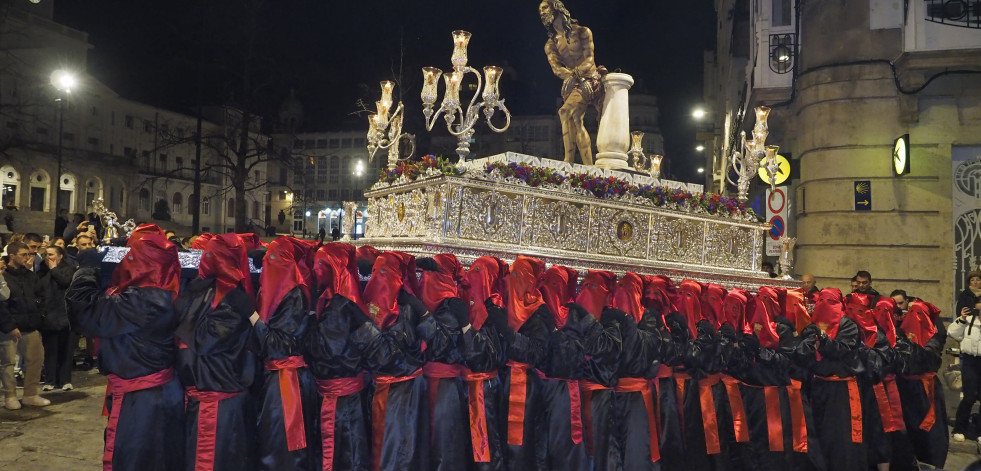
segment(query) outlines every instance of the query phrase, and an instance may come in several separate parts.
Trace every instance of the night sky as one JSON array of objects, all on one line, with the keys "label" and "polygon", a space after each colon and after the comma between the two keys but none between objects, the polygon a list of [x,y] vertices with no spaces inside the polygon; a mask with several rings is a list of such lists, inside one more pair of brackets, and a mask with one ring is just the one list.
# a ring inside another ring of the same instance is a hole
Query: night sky
[{"label": "night sky", "polygon": [[[263,2],[257,15],[246,6],[255,0],[182,0],[172,1],[64,0],[55,3],[55,20],[90,34],[89,72],[124,97],[187,113],[197,104],[234,103],[254,108],[267,117],[274,117],[280,103],[292,90],[305,107],[305,131],[366,129],[365,119],[357,114],[359,98],[372,105],[378,98],[378,81],[389,79],[399,81],[408,116],[422,116],[419,95],[422,65],[450,69],[451,30],[470,30],[470,66],[499,65],[507,69],[500,89],[512,114],[554,114],[561,81],[553,76],[542,51],[546,35],[537,13],[538,0],[488,0],[482,1],[408,0],[280,0]],[[695,181],[693,108],[702,101],[702,51],[715,48],[715,17],[711,0],[671,2],[664,0],[567,0],[566,5],[574,17],[593,31],[597,64],[632,75],[636,82],[633,88],[658,95],[667,156],[673,159],[679,179]],[[408,124],[410,132],[425,133],[420,120]]]}]

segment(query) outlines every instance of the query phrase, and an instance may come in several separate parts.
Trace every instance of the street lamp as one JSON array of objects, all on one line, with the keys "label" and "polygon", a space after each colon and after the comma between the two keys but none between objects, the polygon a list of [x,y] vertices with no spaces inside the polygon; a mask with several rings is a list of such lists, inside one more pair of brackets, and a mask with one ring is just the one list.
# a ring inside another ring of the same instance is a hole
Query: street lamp
[{"label": "street lamp", "polygon": [[706,111],[702,108],[697,108],[693,110],[692,115],[696,120],[700,120],[705,117],[706,113]]},{"label": "street lamp", "polygon": [[702,145],[697,145],[695,149],[696,151],[700,152],[704,151],[704,146]]},{"label": "street lamp", "polygon": [[72,72],[62,69],[53,71],[50,78],[52,86],[62,94],[56,100],[58,103],[59,127],[58,134],[58,141],[56,183],[52,189],[55,195],[55,223],[57,228],[57,222],[59,215],[60,186],[61,186],[63,163],[63,138],[64,134],[63,130],[64,118],[64,103],[77,83],[76,77]]},{"label": "street lamp", "polygon": [[697,170],[698,173],[700,174],[704,173],[705,169],[703,167],[699,167]]}]

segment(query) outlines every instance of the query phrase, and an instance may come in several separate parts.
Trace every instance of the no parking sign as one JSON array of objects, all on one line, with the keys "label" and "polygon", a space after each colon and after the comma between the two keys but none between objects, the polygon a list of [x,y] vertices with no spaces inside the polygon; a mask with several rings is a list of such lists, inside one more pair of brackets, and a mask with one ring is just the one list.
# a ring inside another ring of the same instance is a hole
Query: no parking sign
[{"label": "no parking sign", "polygon": [[765,193],[766,219],[772,226],[765,240],[765,254],[768,256],[780,256],[782,248],[778,240],[786,234],[787,220],[789,213],[789,202],[787,196],[787,186],[776,187],[774,191],[767,189]]}]

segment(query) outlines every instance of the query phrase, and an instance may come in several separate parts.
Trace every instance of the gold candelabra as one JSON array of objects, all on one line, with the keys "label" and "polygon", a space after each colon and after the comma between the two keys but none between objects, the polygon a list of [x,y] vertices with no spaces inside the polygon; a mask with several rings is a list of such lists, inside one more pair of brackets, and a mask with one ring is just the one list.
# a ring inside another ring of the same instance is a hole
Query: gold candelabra
[{"label": "gold candelabra", "polygon": [[[483,68],[483,79],[478,71],[467,65],[468,60],[467,47],[472,33],[460,30],[452,32],[454,48],[451,60],[454,69],[446,72],[434,67],[426,67],[422,69],[424,79],[421,95],[427,130],[431,131],[439,115],[443,114],[449,133],[459,139],[456,151],[462,162],[470,154],[470,144],[481,109],[491,130],[498,133],[504,132],[509,128],[511,116],[499,91],[499,82],[503,69],[496,66],[487,66]],[[476,90],[466,109],[463,109],[460,94],[461,85],[467,73],[473,73],[477,79]],[[438,95],[438,83],[441,75],[444,79],[446,89],[439,109],[434,112],[433,108]],[[499,129],[490,120],[498,109],[503,112],[506,120],[505,125]],[[482,96],[483,101],[477,102],[478,96]]]},{"label": "gold candelabra", "polygon": [[[415,135],[401,132],[404,120],[404,108],[401,100],[392,112],[394,83],[390,81],[382,81],[380,84],[382,93],[380,101],[376,101],[376,113],[369,115],[369,127],[366,140],[369,157],[369,161],[373,161],[375,155],[379,150],[386,149],[388,153],[388,169],[396,166],[399,160],[411,158],[415,151]],[[403,140],[407,141],[410,147],[407,157],[400,157],[400,144]]]},{"label": "gold candelabra", "polygon": [[653,179],[660,179],[660,167],[664,156],[655,154],[648,156],[645,155],[642,143],[644,133],[640,131],[633,131],[631,134],[631,140],[632,144],[628,154],[632,159],[632,166],[636,172],[648,173]]},{"label": "gold candelabra", "polygon": [[768,174],[772,192],[775,188],[775,179],[779,166],[777,159],[777,151],[780,147],[773,145],[767,146],[768,128],[767,119],[770,112],[770,108],[763,106],[755,108],[756,120],[752,133],[752,139],[747,141],[745,130],[740,135],[740,151],[733,152],[731,166],[738,176],[737,182],[733,182],[728,172],[726,180],[737,187],[737,200],[741,202],[748,201],[749,186],[752,180],[757,175],[761,165]]}]

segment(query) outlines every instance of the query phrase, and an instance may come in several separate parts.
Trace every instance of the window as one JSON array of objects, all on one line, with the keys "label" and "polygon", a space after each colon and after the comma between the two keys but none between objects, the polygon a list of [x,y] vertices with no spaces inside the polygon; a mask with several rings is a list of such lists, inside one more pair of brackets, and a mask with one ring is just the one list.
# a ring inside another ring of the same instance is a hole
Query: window
[{"label": "window", "polygon": [[148,120],[144,120],[143,123],[143,128],[144,132],[151,132],[153,128],[153,126],[152,122]]},{"label": "window", "polygon": [[341,141],[341,148],[350,148],[352,145],[352,139],[350,138],[343,138]]},{"label": "window", "polygon": [[281,167],[280,170],[280,179],[278,183],[284,185],[287,183],[288,177],[288,169],[285,167]]},{"label": "window", "polygon": [[325,199],[326,195],[326,191],[321,189],[319,190],[317,190],[317,200],[322,201]]},{"label": "window", "polygon": [[183,210],[183,198],[181,192],[176,192],[173,197],[172,206],[172,212],[175,214],[180,214]]},{"label": "window", "polygon": [[134,127],[134,118],[131,116],[126,115],[125,120],[125,127],[131,129],[135,128]]},{"label": "window", "polygon": [[339,139],[334,138],[329,140],[329,148],[332,149],[336,149],[340,147],[340,143]]},{"label": "window", "polygon": [[323,149],[327,148],[327,139],[318,139],[317,142],[317,148],[319,149]]},{"label": "window", "polygon": [[164,124],[160,126],[160,129],[161,133],[166,134],[169,132],[169,126],[166,124]]},{"label": "window", "polygon": [[177,128],[175,132],[176,132],[176,136],[179,138],[184,138],[185,132],[183,128]]},{"label": "window", "polygon": [[88,138],[88,143],[92,148],[97,150],[99,146],[100,142],[98,138],[93,137],[89,137],[91,138]]},{"label": "window", "polygon": [[314,149],[315,147],[315,140],[311,139],[308,139],[304,141],[304,146],[308,149]]},{"label": "window", "polygon": [[287,193],[284,191],[280,192],[279,193],[279,200],[282,201],[286,200]]},{"label": "window", "polygon": [[183,158],[181,157],[176,157],[175,160],[175,168],[178,169],[183,169],[184,167],[183,162]]},{"label": "window", "polygon": [[233,218],[235,217],[235,199],[230,197],[227,201],[226,212],[226,217]]},{"label": "window", "polygon": [[316,161],[318,167],[322,167],[326,168],[327,163],[327,159],[326,156],[318,156]]},{"label": "window", "polygon": [[330,162],[330,169],[332,173],[336,173],[339,169],[339,160],[338,156],[332,156]]},{"label": "window", "polygon": [[142,211],[150,211],[150,193],[146,188],[142,188],[139,193],[139,209]]},{"label": "window", "polygon": [[75,134],[71,133],[65,132],[63,135],[65,141],[74,141],[75,136],[73,135]]},{"label": "window", "polygon": [[160,166],[159,167],[161,171],[167,171],[167,164],[168,156],[165,154],[160,154],[159,157]]},{"label": "window", "polygon": [[354,140],[354,147],[357,148],[365,147],[366,146],[365,139],[363,138],[359,138]]},{"label": "window", "polygon": [[772,0],[772,26],[790,26],[791,24],[792,13],[791,0]]},{"label": "window", "polygon": [[336,189],[333,189],[329,190],[329,200],[332,201],[336,201],[338,197],[338,192]]},{"label": "window", "polygon": [[256,219],[256,220],[260,218],[260,204],[257,200],[253,202],[252,211],[252,219]]},{"label": "window", "polygon": [[325,173],[323,174],[318,174],[316,178],[316,184],[321,185],[327,184],[327,174]]},{"label": "window", "polygon": [[201,203],[201,213],[205,215],[209,215],[210,213],[210,200],[209,198],[205,198]]},{"label": "window", "polygon": [[294,141],[294,148],[298,149],[302,149],[303,147],[303,141],[298,139]]}]

